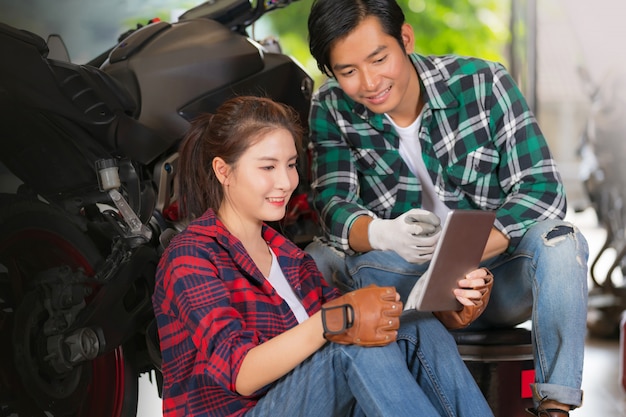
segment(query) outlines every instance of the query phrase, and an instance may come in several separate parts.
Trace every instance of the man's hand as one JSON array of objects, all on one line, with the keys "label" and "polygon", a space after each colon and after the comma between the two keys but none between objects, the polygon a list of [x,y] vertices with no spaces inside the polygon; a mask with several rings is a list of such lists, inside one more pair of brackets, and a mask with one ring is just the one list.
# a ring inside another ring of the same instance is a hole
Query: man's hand
[{"label": "man's hand", "polygon": [[392,250],[399,254],[405,260],[412,263],[424,263],[431,259],[441,231],[440,220],[434,213],[421,209],[413,209],[392,220],[375,219],[369,224],[368,233],[369,242],[372,248],[378,250]]}]

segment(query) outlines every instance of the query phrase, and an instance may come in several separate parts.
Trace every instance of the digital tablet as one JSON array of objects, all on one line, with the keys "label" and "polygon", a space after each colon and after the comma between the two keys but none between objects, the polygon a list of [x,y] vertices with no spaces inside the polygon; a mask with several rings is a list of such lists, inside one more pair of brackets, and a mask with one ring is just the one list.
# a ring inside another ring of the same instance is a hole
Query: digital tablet
[{"label": "digital tablet", "polygon": [[476,210],[452,210],[448,214],[444,222],[440,237],[427,270],[414,286],[405,304],[405,309],[415,309],[423,311],[435,311],[458,310],[462,307],[452,291],[458,287],[458,281],[464,278],[467,273],[477,268],[480,263],[483,252],[495,219],[495,212]]}]

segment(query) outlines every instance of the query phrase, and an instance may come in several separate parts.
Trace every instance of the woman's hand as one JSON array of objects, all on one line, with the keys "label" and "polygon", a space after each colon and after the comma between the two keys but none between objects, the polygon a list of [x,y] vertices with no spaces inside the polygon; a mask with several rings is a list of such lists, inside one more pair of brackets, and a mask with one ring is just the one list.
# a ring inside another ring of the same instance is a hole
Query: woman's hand
[{"label": "woman's hand", "polygon": [[466,327],[479,317],[485,309],[488,303],[493,283],[493,276],[486,268],[482,268],[468,273],[465,278],[459,281],[459,289],[454,290],[456,297],[462,305],[461,309],[457,311],[439,311],[432,313],[449,329],[457,329]]},{"label": "woman's hand", "polygon": [[399,295],[393,286],[380,287],[373,284],[366,287],[352,291],[323,305],[321,309],[324,332],[324,337],[331,342],[342,344],[356,344],[362,346],[384,346],[396,340],[402,306]]},{"label": "woman's hand", "polygon": [[479,268],[467,274],[464,279],[460,280],[458,283],[459,288],[454,290],[454,293],[457,299],[462,305],[469,306],[479,306],[483,301],[483,297],[488,290],[487,286],[488,280],[492,280],[493,278],[485,268]]}]

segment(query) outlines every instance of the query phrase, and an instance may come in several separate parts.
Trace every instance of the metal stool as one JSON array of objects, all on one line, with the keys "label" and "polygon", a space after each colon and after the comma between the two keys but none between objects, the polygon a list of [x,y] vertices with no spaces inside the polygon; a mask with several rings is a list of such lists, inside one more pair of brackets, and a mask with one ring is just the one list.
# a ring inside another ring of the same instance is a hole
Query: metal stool
[{"label": "metal stool", "polygon": [[460,354],[484,395],[496,417],[526,417],[525,408],[533,407],[531,385],[534,381],[534,364],[530,330],[523,328],[517,328],[479,331],[467,331],[461,330],[452,332],[457,343]]}]

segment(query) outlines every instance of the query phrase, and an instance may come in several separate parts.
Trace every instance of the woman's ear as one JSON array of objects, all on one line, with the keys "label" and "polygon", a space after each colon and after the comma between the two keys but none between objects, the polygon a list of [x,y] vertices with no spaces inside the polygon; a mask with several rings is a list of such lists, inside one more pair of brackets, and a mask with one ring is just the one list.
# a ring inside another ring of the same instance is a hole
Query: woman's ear
[{"label": "woman's ear", "polygon": [[229,165],[220,157],[215,157],[212,162],[212,168],[219,182],[223,185],[228,185],[227,182],[230,171]]},{"label": "woman's ear", "polygon": [[410,53],[414,52],[415,42],[415,35],[412,26],[407,23],[403,23],[401,30],[401,35],[403,44],[406,54],[410,54]]}]

